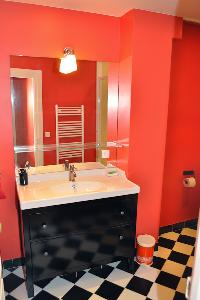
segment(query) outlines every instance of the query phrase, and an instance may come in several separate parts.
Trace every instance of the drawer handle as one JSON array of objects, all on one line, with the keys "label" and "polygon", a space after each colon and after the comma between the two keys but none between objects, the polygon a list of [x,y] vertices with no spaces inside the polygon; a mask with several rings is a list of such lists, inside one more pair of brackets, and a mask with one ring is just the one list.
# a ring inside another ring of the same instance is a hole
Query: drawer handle
[{"label": "drawer handle", "polygon": [[48,256],[49,254],[46,250],[43,254],[44,256]]},{"label": "drawer handle", "polygon": [[43,229],[46,229],[47,228],[47,224],[43,223],[42,226]]},{"label": "drawer handle", "polygon": [[120,240],[123,240],[124,238],[121,234],[119,237]]},{"label": "drawer handle", "polygon": [[120,214],[123,215],[126,213],[123,211],[121,211]]}]

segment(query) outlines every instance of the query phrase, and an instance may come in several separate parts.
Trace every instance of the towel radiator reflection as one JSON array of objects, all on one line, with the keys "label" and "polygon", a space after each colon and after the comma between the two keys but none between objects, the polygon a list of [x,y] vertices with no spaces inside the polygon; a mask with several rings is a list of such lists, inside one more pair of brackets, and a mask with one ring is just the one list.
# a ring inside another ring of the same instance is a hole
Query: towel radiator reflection
[{"label": "towel radiator reflection", "polygon": [[62,163],[66,159],[81,158],[81,161],[84,162],[84,104],[79,107],[66,107],[55,105],[56,121],[56,154],[57,164]]}]

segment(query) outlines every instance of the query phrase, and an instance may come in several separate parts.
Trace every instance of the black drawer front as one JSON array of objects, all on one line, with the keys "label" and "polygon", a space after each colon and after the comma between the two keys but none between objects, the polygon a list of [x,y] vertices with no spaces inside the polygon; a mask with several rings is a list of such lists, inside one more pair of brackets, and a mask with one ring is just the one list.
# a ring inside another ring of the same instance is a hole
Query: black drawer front
[{"label": "black drawer front", "polygon": [[116,261],[125,257],[133,256],[134,246],[134,237],[130,226],[125,226],[123,227],[118,227],[105,230],[96,230],[98,231],[77,235],[71,235],[67,237],[62,237],[48,240],[41,242],[32,242],[31,245],[33,272],[33,277],[34,281],[52,277],[69,272],[74,272],[83,270],[89,267],[96,266],[102,264],[110,263],[112,261]]},{"label": "black drawer front", "polygon": [[30,225],[30,233],[31,239],[39,239],[49,237],[54,237],[76,232],[81,233],[102,228],[106,228],[128,224],[134,222],[136,214],[136,202],[133,195],[129,196],[102,199],[98,200],[81,202],[77,203],[51,207],[36,210],[34,214],[30,215],[29,219]]}]

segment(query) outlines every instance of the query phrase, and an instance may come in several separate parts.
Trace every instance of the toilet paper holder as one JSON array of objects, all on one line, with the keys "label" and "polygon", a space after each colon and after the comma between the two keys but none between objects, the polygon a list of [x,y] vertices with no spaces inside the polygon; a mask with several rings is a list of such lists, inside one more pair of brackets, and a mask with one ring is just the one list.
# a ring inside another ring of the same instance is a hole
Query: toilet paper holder
[{"label": "toilet paper holder", "polygon": [[195,176],[195,172],[192,170],[187,170],[183,171],[183,176]]}]

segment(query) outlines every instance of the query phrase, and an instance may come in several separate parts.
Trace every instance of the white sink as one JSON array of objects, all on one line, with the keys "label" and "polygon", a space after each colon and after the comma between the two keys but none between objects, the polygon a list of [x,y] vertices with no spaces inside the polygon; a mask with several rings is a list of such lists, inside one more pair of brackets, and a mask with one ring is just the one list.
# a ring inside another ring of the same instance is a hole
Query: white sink
[{"label": "white sink", "polygon": [[83,193],[88,193],[100,191],[106,188],[106,186],[104,183],[97,181],[80,181],[78,182],[69,182],[56,184],[50,188],[54,193],[61,195],[65,194],[78,192]]},{"label": "white sink", "polygon": [[20,186],[17,179],[17,187],[20,204],[22,210],[70,203],[107,198],[138,193],[139,193],[140,189],[139,187],[127,179],[124,171],[117,169],[117,176],[109,176],[107,169],[94,169],[88,170],[77,171],[76,182],[69,182],[69,177],[67,172],[45,173],[46,174],[29,175],[29,184],[26,186]]}]

